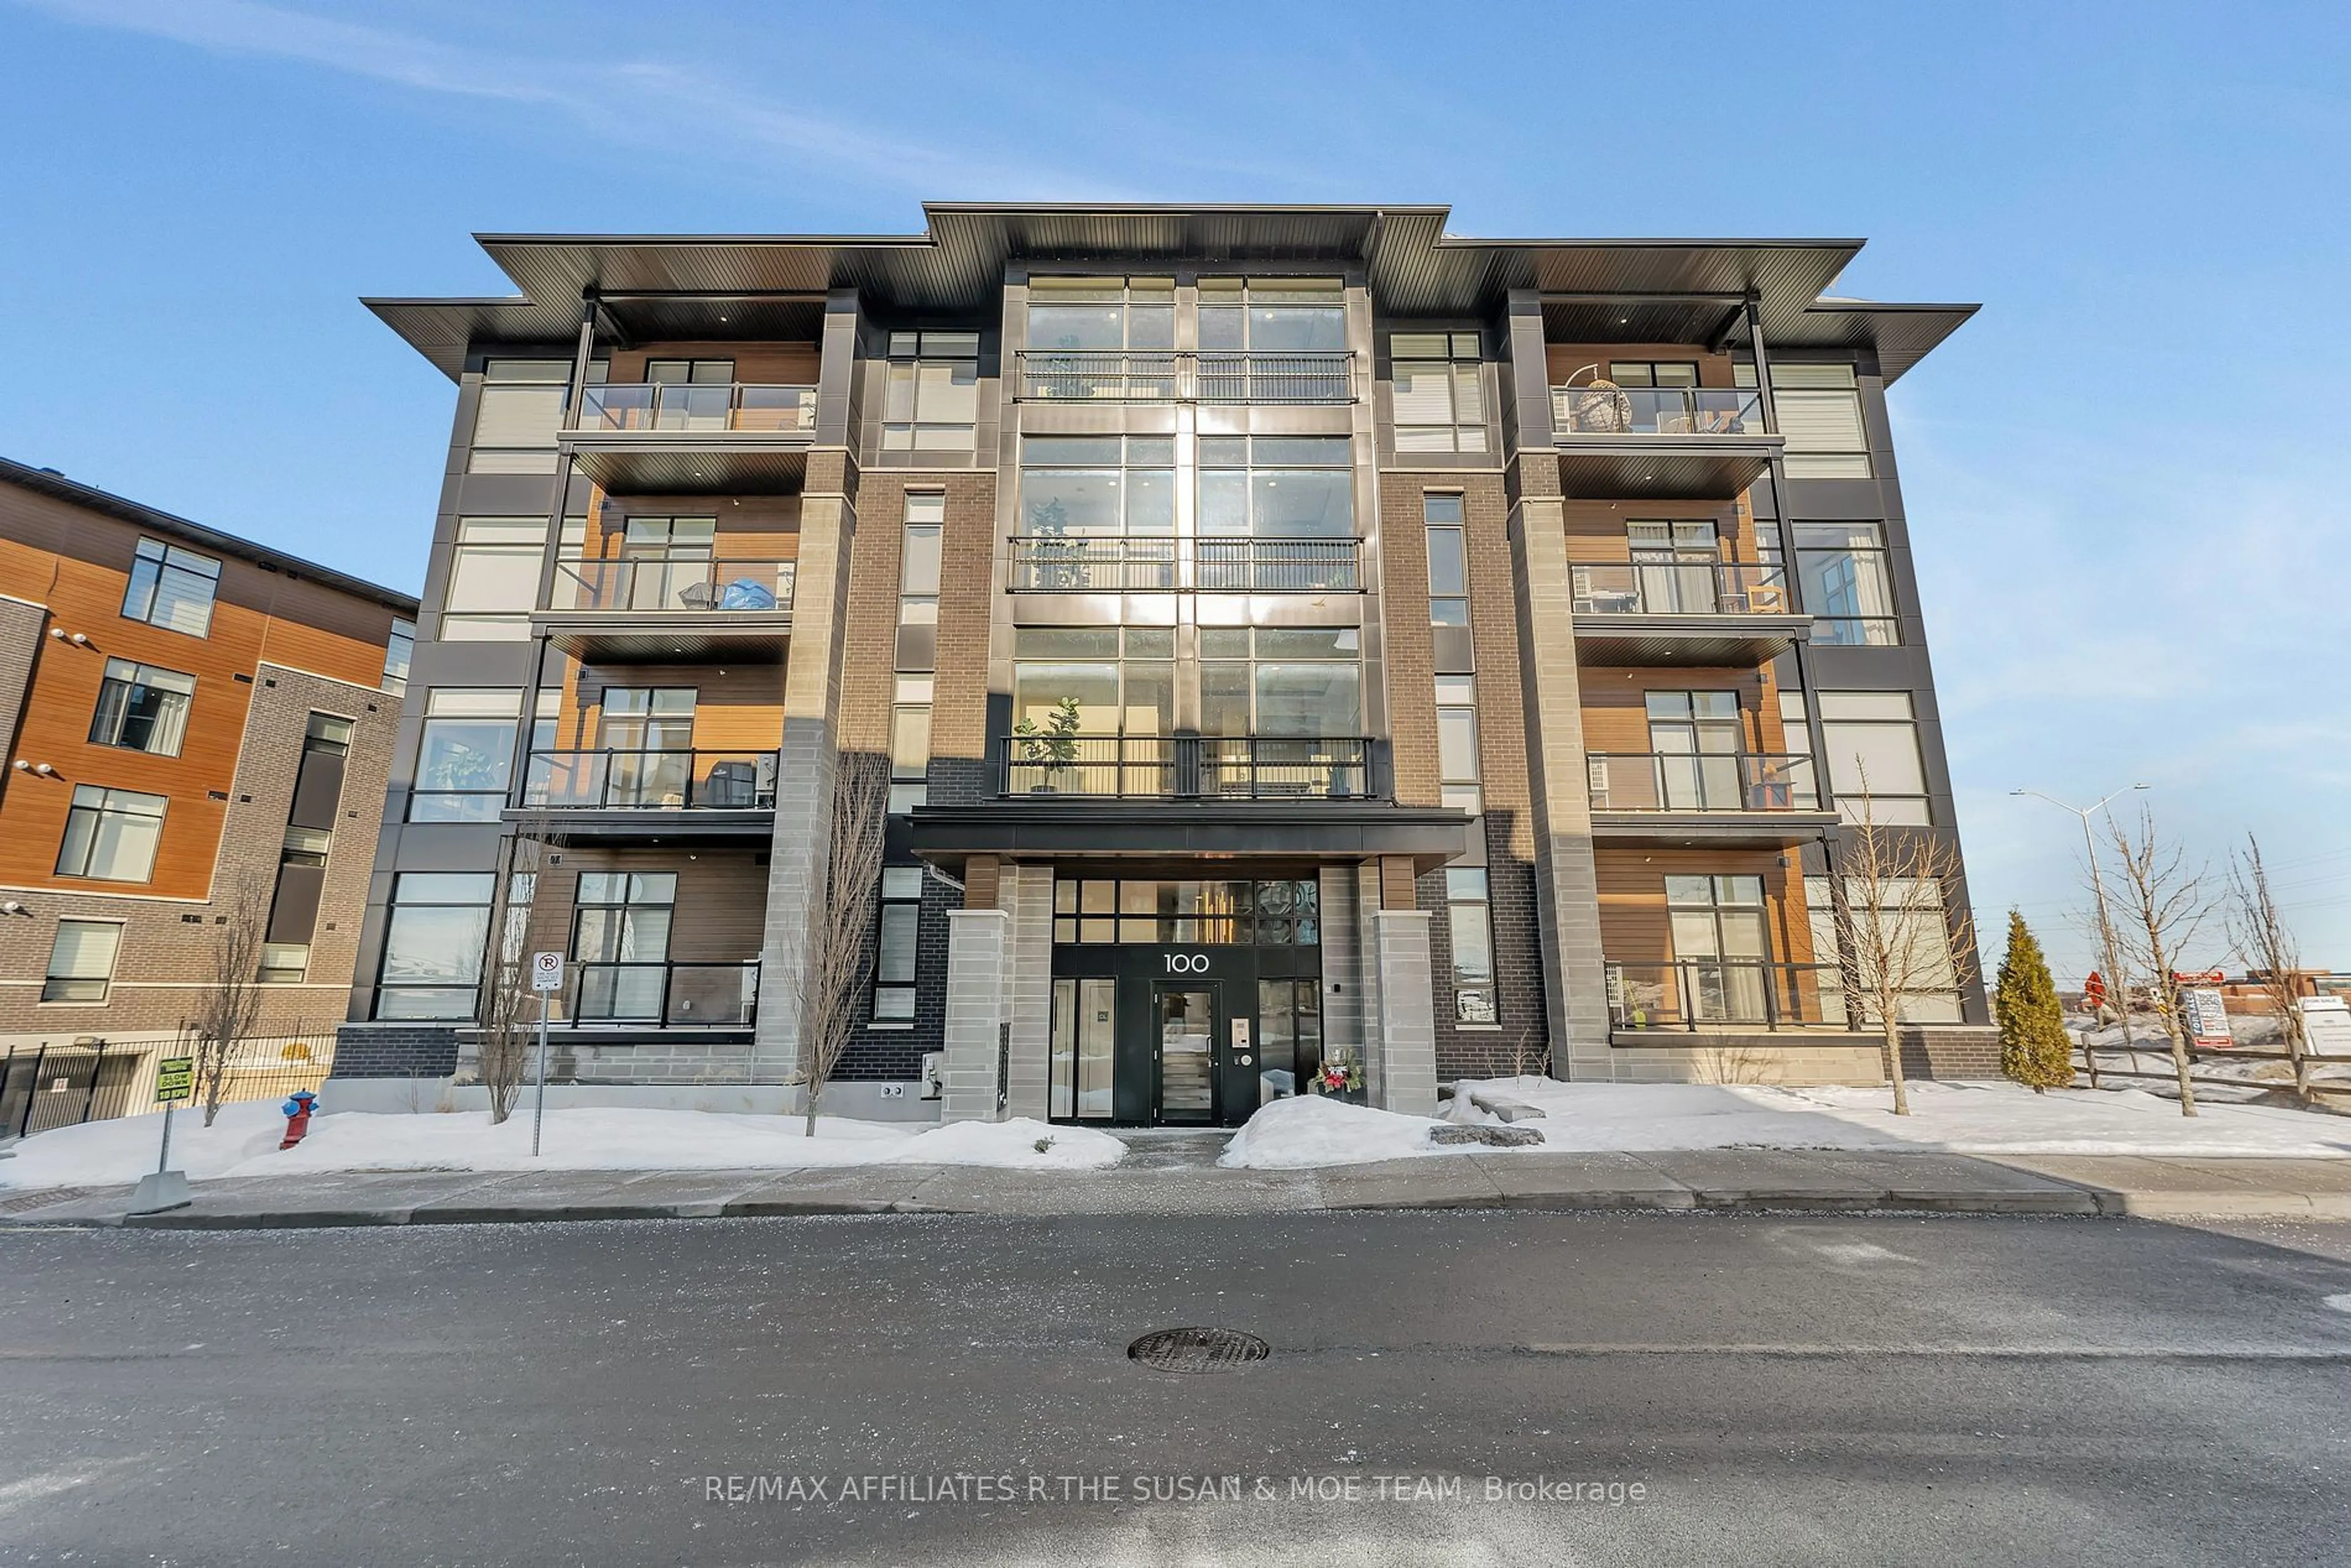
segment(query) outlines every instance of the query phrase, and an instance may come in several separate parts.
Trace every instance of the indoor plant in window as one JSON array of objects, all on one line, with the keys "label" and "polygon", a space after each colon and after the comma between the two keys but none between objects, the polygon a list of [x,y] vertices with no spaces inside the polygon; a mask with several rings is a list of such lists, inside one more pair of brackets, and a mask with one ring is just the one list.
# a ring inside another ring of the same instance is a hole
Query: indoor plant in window
[{"label": "indoor plant in window", "polygon": [[1078,754],[1078,733],[1081,721],[1076,698],[1065,695],[1058,702],[1040,727],[1033,716],[1023,717],[1014,728],[1019,748],[1019,764],[1025,768],[1034,770],[1029,793],[1053,793],[1074,767]]}]

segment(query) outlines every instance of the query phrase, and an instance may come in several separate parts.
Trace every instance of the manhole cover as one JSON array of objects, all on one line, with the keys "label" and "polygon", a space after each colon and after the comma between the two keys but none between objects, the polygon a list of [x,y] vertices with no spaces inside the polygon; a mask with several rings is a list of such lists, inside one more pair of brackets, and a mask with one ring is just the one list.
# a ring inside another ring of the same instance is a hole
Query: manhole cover
[{"label": "manhole cover", "polygon": [[1140,1337],[1128,1347],[1129,1358],[1155,1369],[1180,1373],[1214,1373],[1232,1370],[1265,1359],[1270,1352],[1267,1341],[1239,1330],[1206,1327],[1186,1327],[1158,1331]]}]

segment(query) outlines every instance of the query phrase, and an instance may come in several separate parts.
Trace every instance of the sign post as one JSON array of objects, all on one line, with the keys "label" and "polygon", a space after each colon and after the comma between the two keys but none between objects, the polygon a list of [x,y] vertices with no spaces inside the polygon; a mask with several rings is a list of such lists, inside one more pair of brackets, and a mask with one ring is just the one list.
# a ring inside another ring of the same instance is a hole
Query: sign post
[{"label": "sign post", "polygon": [[538,994],[539,1019],[532,1151],[533,1158],[539,1156],[545,1102],[546,1073],[549,1047],[549,996],[561,988],[563,975],[563,955],[559,951],[538,951],[532,955],[532,989]]},{"label": "sign post", "polygon": [[183,1173],[167,1168],[173,1113],[177,1103],[193,1099],[193,1059],[179,1056],[158,1061],[155,1099],[165,1107],[157,1170],[141,1179],[126,1212],[131,1214],[155,1213],[190,1205],[193,1196]]}]

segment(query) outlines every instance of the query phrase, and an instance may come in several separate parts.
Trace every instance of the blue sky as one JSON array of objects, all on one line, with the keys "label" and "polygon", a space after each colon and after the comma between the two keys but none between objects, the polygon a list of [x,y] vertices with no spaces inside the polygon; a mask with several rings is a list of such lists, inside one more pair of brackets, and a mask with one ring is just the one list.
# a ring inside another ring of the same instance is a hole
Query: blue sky
[{"label": "blue sky", "polygon": [[1896,433],[1973,884],[1988,923],[2021,902],[2065,970],[2081,967],[2074,822],[2013,787],[2085,800],[2135,780],[2200,858],[2258,831],[2312,960],[2351,969],[2351,535],[2339,466],[2351,453],[2351,375],[2332,362],[2351,262],[2351,6],[2130,5],[1324,6],[925,6],[399,0],[342,7],[284,0],[0,0],[1,452],[387,582],[421,579],[452,389],[354,302],[359,295],[506,292],[471,231],[913,232],[923,198],[1449,202],[1465,235],[1868,236],[1840,291],[1888,298],[1983,300],[1984,313],[1894,391]]}]

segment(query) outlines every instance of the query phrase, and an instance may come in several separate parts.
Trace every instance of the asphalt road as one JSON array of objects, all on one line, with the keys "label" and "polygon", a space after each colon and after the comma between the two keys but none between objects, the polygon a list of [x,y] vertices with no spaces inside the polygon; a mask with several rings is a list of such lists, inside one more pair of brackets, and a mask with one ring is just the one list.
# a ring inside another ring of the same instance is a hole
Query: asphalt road
[{"label": "asphalt road", "polygon": [[[2132,1221],[1446,1213],[1032,1220],[907,1217],[261,1233],[32,1232],[0,1236],[0,1561],[88,1563],[2351,1563],[2351,1249],[2343,1226],[2237,1226],[2229,1233]],[[1186,1376],[1139,1368],[1123,1348],[1144,1331],[1187,1323],[1241,1327],[1271,1342],[1269,1359],[1236,1372]]]}]

